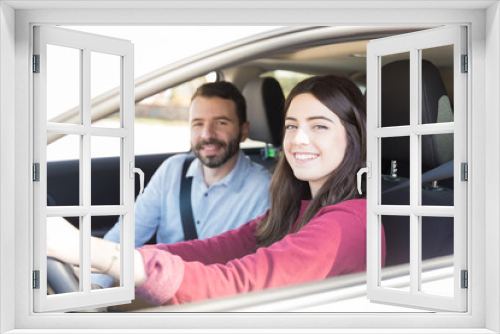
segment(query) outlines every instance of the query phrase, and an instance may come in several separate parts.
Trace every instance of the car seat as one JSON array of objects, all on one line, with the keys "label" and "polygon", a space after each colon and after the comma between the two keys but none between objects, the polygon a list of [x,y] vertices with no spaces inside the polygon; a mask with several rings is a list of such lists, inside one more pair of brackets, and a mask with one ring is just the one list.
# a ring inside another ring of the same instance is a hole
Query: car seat
[{"label": "car seat", "polygon": [[[388,127],[409,125],[410,89],[410,67],[409,60],[403,60],[386,64],[382,69],[382,81],[381,104],[382,108],[381,119],[381,127]],[[438,69],[430,61],[422,60],[422,124],[442,122],[453,122],[453,114],[450,102],[445,87]],[[453,134],[436,136],[422,136],[423,154],[422,173],[453,159]],[[394,138],[384,138],[381,145],[391,148],[382,152],[382,158],[386,168],[393,159],[398,162],[398,175],[409,177],[409,137],[396,137]]]},{"label": "car seat", "polygon": [[[381,118],[382,127],[409,125],[410,65],[408,59],[386,64],[382,69]],[[410,162],[409,137],[382,138],[382,205],[409,205],[409,187],[404,187],[396,191],[389,190],[402,184],[408,180]],[[424,60],[422,64],[422,123],[453,122],[453,112],[439,71],[431,62]],[[453,217],[424,217],[422,225],[422,260],[453,254]],[[410,237],[409,216],[393,216],[387,215],[382,217],[386,240],[386,266],[390,266],[409,262]],[[453,160],[453,133],[444,135],[430,135],[422,137],[422,174]],[[450,180],[423,184],[422,193],[422,205],[447,206],[453,206],[453,179]]]},{"label": "car seat", "polygon": [[284,124],[284,106],[285,98],[281,87],[279,83],[275,78],[269,77],[259,77],[252,80],[246,84],[242,92],[246,100],[247,106],[247,118],[250,123],[249,139],[266,142],[266,146],[261,152],[262,159],[258,162],[264,165],[269,169],[273,167],[279,154],[279,149],[281,146]]}]

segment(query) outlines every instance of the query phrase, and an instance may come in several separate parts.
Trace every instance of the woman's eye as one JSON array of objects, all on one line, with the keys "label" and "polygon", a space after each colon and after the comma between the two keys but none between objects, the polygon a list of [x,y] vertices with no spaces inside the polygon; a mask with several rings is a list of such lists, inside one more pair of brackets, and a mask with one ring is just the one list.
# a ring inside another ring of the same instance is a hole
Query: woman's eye
[{"label": "woman's eye", "polygon": [[327,130],[328,128],[327,126],[323,125],[316,125],[312,128],[319,130]]},{"label": "woman's eye", "polygon": [[285,125],[285,130],[292,130],[297,128],[297,126],[295,125],[289,124],[291,125]]}]

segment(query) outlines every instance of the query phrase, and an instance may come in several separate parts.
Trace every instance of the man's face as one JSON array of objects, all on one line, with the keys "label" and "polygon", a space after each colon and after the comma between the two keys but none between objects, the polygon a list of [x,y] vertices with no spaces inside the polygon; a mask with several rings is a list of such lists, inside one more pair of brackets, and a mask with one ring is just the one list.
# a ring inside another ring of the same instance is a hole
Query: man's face
[{"label": "man's face", "polygon": [[236,109],[235,102],[217,97],[206,97],[198,96],[193,101],[190,108],[191,148],[196,157],[206,166],[210,168],[217,168],[224,164],[238,153],[240,141],[245,140],[248,133],[248,122],[240,127]]}]

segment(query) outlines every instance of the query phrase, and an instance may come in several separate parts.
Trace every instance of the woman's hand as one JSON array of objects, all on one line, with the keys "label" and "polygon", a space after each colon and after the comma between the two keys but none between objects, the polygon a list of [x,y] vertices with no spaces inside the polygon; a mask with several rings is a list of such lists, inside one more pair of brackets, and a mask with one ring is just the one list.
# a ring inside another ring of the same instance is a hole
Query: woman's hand
[{"label": "woman's hand", "polygon": [[51,217],[47,219],[47,256],[56,258],[62,262],[79,265],[80,249],[80,241],[79,230],[77,229],[62,217]]}]

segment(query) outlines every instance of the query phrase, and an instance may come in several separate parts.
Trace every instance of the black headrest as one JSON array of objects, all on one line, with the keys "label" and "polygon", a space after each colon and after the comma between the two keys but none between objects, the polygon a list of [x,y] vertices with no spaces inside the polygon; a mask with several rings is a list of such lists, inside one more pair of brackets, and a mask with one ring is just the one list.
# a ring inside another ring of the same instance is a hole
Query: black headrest
[{"label": "black headrest", "polygon": [[244,88],[242,93],[246,99],[247,109],[247,118],[250,123],[250,128],[249,137],[254,140],[257,140],[272,144],[277,147],[281,146],[282,137],[282,133],[284,125],[284,117],[283,113],[284,105],[284,95],[280,85],[276,79],[269,77],[257,78],[249,82]]},{"label": "black headrest", "polygon": [[[408,59],[390,63],[382,67],[382,79],[381,102],[382,109],[381,116],[382,127],[409,125],[410,91],[410,64]],[[428,61],[422,60],[422,123],[453,122],[453,114],[449,99],[440,74],[435,65]],[[443,135],[428,135],[422,137],[422,167],[425,172],[453,159],[453,134],[445,134]],[[405,163],[409,162],[409,137],[401,138],[384,138],[383,142],[382,159],[389,160],[394,160]]]}]

